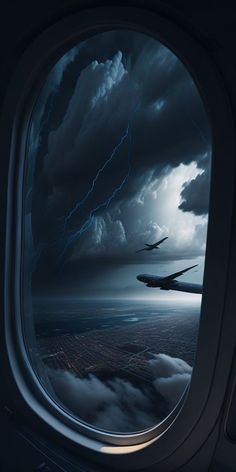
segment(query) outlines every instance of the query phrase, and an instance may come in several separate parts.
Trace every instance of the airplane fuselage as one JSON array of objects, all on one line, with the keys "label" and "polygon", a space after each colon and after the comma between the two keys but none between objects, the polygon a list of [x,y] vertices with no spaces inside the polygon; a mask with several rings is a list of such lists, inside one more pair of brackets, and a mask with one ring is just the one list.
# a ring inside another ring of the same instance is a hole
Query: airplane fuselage
[{"label": "airplane fuselage", "polygon": [[191,283],[187,282],[180,282],[176,280],[168,280],[164,277],[148,274],[141,274],[137,276],[137,280],[146,284],[147,287],[154,288],[159,288],[162,290],[169,290],[184,291],[184,292],[200,294],[202,293],[202,285],[200,284]]}]

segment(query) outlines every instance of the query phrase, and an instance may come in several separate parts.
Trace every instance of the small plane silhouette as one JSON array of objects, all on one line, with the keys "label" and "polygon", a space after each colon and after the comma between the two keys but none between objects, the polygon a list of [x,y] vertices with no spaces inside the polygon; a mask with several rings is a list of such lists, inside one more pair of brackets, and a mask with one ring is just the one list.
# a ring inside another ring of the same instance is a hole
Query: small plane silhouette
[{"label": "small plane silhouette", "polygon": [[145,244],[147,247],[141,249],[136,251],[136,253],[144,251],[150,251],[154,249],[159,249],[159,247],[158,246],[167,239],[169,238],[167,237],[164,238],[157,242],[153,244]]}]

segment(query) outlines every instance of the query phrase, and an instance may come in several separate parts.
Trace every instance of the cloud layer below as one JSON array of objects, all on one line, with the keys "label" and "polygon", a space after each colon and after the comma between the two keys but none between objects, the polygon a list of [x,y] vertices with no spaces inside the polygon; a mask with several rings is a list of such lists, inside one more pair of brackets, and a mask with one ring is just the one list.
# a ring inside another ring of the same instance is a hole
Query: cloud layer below
[{"label": "cloud layer below", "polygon": [[156,355],[149,361],[151,370],[153,374],[153,383],[151,387],[147,385],[139,386],[133,384],[128,380],[116,377],[106,381],[102,381],[93,374],[83,379],[76,377],[69,372],[60,370],[47,369],[47,375],[55,392],[55,397],[69,410],[81,420],[99,429],[114,432],[136,432],[153,426],[163,420],[177,404],[190,380],[192,369],[185,361],[161,353]]}]

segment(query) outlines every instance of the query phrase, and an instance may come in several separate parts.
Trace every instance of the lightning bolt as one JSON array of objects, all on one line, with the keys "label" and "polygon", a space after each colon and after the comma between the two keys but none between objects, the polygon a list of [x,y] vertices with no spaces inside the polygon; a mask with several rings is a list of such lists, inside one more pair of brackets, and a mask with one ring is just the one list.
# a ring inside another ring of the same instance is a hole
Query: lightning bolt
[{"label": "lightning bolt", "polygon": [[27,201],[30,196],[32,192],[32,186],[28,189],[25,199],[26,203]]},{"label": "lightning bolt", "polygon": [[202,140],[205,144],[209,145],[209,142],[208,142],[206,137],[202,130],[190,114],[188,112],[191,121],[196,130],[198,131],[200,136]]},{"label": "lightning bolt", "polygon": [[39,134],[40,133],[44,130],[43,129],[48,122],[53,109],[54,101],[56,93],[56,90],[53,90],[50,95],[48,102],[47,112],[46,114],[44,109],[44,116],[40,124]]},{"label": "lightning bolt", "polygon": [[125,141],[129,134],[129,128],[130,126],[128,122],[128,124],[124,134],[121,138],[119,142],[114,148],[110,156],[98,171],[94,178],[90,187],[88,191],[82,199],[82,200],[76,203],[76,204],[71,210],[68,215],[64,218],[63,233],[64,234],[65,234],[67,226],[68,223],[71,218],[78,210],[87,200],[92,193],[94,189],[96,183],[102,173],[115,157],[117,152],[122,145],[124,141]]},{"label": "lightning bolt", "polygon": [[105,168],[108,163],[113,159],[117,150],[122,144],[129,135],[129,142],[130,146],[128,164],[128,170],[125,176],[122,180],[119,186],[115,188],[109,196],[102,202],[93,209],[90,212],[88,217],[81,227],[69,236],[63,250],[61,254],[62,259],[69,246],[77,239],[86,231],[90,228],[94,221],[94,216],[97,211],[103,208],[107,209],[110,204],[117,194],[121,191],[130,175],[131,169],[131,136],[129,130],[129,123],[125,133],[118,144],[114,148],[110,157],[98,172],[93,180],[92,184],[89,190],[83,199],[79,202],[76,205],[71,211],[67,217],[67,221],[78,208],[85,202],[88,197],[92,192],[94,188],[95,183],[99,176]]},{"label": "lightning bolt", "polygon": [[[130,125],[131,117],[123,134],[118,143],[113,149],[109,157],[98,171],[93,179],[89,189],[82,199],[76,203],[67,215],[63,217],[63,230],[59,240],[58,237],[54,240],[41,243],[35,252],[35,266],[38,262],[44,249],[57,246],[64,247],[59,257],[61,261],[66,252],[73,242],[77,239],[91,227],[94,221],[96,212],[103,208],[107,209],[110,204],[116,196],[122,189],[126,183],[131,171],[131,140]],[[69,232],[64,245],[62,244],[66,233],[68,224],[73,216],[83,205],[88,199],[91,194],[93,193],[96,183],[106,168],[115,158],[119,149],[128,138],[129,140],[128,167],[128,171],[120,183],[103,202],[99,203],[96,207],[91,210],[87,218],[80,228]],[[131,116],[133,116],[139,106],[137,104]],[[31,193],[32,189],[29,189],[27,196]],[[49,105],[49,115],[50,113],[50,107]],[[54,97],[51,97],[52,102]]]}]

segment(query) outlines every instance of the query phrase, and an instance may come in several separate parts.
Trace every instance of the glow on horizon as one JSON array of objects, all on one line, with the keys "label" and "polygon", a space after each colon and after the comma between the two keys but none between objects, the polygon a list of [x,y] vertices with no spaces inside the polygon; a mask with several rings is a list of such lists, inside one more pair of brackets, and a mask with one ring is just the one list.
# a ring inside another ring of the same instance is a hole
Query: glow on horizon
[{"label": "glow on horizon", "polygon": [[201,303],[201,294],[191,294],[189,295],[183,296],[177,297],[179,296],[171,296],[165,297],[167,296],[147,297],[125,297],[122,299],[127,300],[131,300],[150,301],[157,301],[155,302],[162,301],[168,302],[172,301],[176,303],[177,302],[188,302]]},{"label": "glow on horizon", "polygon": [[77,302],[84,301],[90,302],[101,301],[127,301],[156,302],[165,302],[182,303],[186,303],[201,304],[202,294],[189,294],[191,293],[182,294],[182,293],[178,295],[175,294],[171,295],[170,294],[166,295],[163,294],[155,297],[151,296],[143,296],[115,297],[109,297],[97,296],[91,297],[85,296],[87,297],[79,296],[69,296],[69,295],[62,297],[53,296],[49,297],[45,296],[39,297],[41,296],[33,297],[36,299],[47,299],[59,301],[79,301]]}]

